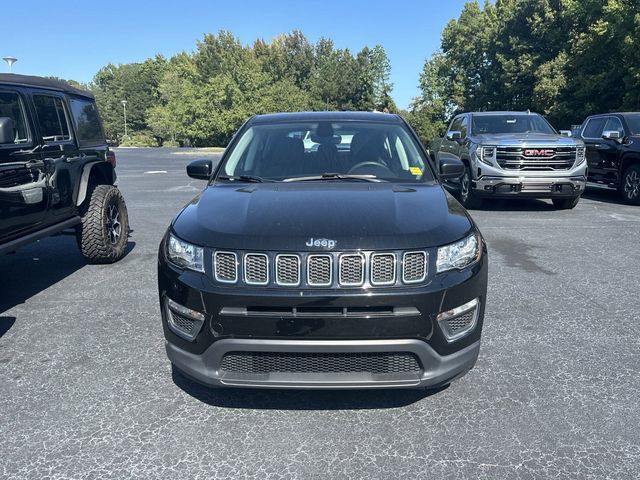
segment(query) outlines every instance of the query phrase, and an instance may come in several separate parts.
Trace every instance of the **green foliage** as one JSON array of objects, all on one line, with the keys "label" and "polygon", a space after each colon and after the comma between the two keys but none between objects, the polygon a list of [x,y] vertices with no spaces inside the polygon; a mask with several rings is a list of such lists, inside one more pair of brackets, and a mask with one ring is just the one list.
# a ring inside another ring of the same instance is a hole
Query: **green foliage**
[{"label": "green foliage", "polygon": [[497,0],[493,3],[486,1],[482,9],[476,0],[466,3],[458,19],[450,21],[442,32],[440,53],[426,61],[420,79],[422,94],[414,103],[411,113],[412,121],[425,123],[415,127],[425,134],[442,129],[438,119],[447,119],[457,111],[512,109],[523,110],[530,109],[544,114],[558,127],[565,128],[580,122],[589,114],[626,109],[637,110],[640,103],[640,16],[637,12],[637,0]]},{"label": "green foliage", "polygon": [[[122,100],[127,100],[127,124],[129,136],[125,144],[140,143],[152,139],[161,144],[202,146],[211,145],[225,145],[244,120],[255,114],[284,111],[317,110],[369,110],[386,108],[390,111],[397,110],[390,96],[392,85],[389,81],[390,65],[383,47],[364,48],[354,56],[348,49],[335,48],[332,41],[323,37],[313,46],[299,30],[279,36],[269,43],[260,39],[246,47],[228,31],[205,35],[192,54],[181,53],[168,60],[158,57],[139,63],[106,66],[97,73],[91,86],[100,109],[108,138],[121,141],[124,131],[124,114]],[[138,139],[137,132],[144,132]]]}]

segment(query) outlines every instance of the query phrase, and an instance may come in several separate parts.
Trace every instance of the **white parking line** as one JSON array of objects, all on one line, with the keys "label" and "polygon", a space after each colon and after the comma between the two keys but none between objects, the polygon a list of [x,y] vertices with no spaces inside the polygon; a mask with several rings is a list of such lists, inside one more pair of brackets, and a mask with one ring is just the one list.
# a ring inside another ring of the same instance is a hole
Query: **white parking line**
[{"label": "white parking line", "polygon": [[158,170],[156,171],[147,171],[143,173],[145,174],[167,174],[167,171],[163,170]]}]

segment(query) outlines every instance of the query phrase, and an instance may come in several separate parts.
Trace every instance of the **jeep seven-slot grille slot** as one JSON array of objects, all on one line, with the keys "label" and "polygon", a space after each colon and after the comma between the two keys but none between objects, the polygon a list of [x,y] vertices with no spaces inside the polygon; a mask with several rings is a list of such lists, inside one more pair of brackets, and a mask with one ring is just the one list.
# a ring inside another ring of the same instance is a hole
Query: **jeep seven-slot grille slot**
[{"label": "jeep seven-slot grille slot", "polygon": [[242,252],[214,251],[213,258],[214,279],[219,282],[235,284],[241,282],[251,286],[347,288],[393,286],[426,282],[429,256],[425,250],[402,252],[346,252],[312,253]]}]

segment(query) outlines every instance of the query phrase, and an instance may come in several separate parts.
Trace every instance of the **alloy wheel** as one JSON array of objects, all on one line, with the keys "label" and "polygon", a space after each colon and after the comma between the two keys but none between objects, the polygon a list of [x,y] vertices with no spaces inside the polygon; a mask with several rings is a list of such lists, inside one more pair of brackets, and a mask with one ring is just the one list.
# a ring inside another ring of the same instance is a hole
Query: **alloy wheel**
[{"label": "alloy wheel", "polygon": [[640,176],[636,170],[633,170],[625,176],[624,190],[626,197],[632,200],[637,198],[640,194]]},{"label": "alloy wheel", "polygon": [[118,206],[114,204],[110,204],[107,210],[107,232],[110,240],[112,244],[116,244],[120,238],[121,232],[120,214]]}]

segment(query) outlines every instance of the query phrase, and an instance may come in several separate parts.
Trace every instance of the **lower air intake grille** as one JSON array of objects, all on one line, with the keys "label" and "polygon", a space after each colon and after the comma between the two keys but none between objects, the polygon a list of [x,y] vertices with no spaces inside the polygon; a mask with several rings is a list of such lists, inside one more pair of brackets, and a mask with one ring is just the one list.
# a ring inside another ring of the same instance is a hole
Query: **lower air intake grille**
[{"label": "lower air intake grille", "polygon": [[189,336],[194,336],[192,335],[196,332],[196,328],[200,326],[198,321],[181,315],[171,310],[171,320],[174,327],[180,330]]},{"label": "lower air intake grille", "polygon": [[359,373],[382,374],[414,374],[419,373],[421,369],[419,361],[413,353],[405,352],[320,353],[272,352],[230,352],[223,357],[221,368],[223,372],[249,374],[292,373]]}]

